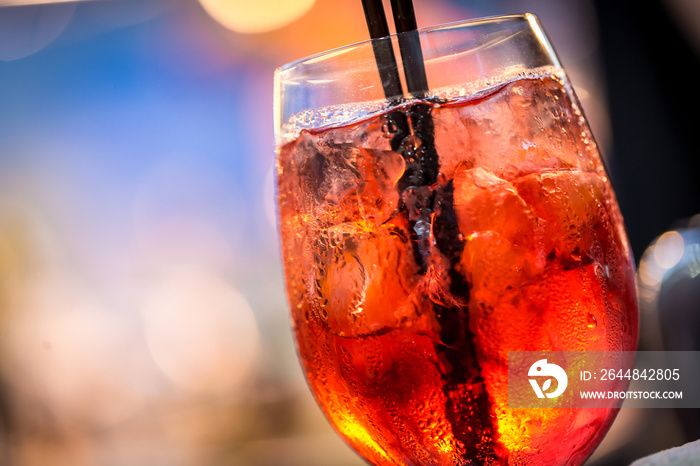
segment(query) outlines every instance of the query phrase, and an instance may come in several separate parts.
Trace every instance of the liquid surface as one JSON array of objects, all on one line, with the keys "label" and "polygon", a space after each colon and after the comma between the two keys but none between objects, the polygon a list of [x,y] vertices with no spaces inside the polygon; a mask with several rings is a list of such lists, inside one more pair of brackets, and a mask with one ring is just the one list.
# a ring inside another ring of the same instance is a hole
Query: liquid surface
[{"label": "liquid surface", "polygon": [[278,194],[282,248],[288,296],[298,351],[311,389],[334,427],[361,455],[375,465],[581,465],[592,452],[615,417],[615,409],[509,409],[507,405],[507,351],[620,351],[636,349],[637,317],[633,267],[620,213],[593,139],[564,76],[546,75],[513,80],[476,97],[440,102],[414,102],[343,126],[300,132],[296,139],[279,148]]}]

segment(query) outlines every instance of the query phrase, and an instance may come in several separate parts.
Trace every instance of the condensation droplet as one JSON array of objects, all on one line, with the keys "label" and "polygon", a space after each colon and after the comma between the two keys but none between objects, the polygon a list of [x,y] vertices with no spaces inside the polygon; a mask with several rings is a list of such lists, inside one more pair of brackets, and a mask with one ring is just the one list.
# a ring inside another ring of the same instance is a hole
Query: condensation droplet
[{"label": "condensation droplet", "polygon": [[596,317],[589,313],[587,317],[587,323],[588,321],[587,327],[590,329],[595,329],[597,326],[597,322]]}]

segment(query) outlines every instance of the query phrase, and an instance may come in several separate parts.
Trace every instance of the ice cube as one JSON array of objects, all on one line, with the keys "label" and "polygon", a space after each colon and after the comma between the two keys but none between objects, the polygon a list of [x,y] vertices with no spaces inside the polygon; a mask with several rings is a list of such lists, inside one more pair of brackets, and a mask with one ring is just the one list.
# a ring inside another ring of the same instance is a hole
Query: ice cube
[{"label": "ice cube", "polygon": [[532,244],[533,234],[537,227],[537,222],[528,205],[521,197],[513,185],[480,167],[472,169],[457,170],[454,179],[454,204],[462,234],[466,237],[487,232],[492,232],[514,245],[528,246]]},{"label": "ice cube", "polygon": [[330,246],[318,252],[319,264],[314,273],[316,277],[311,282],[314,299],[313,305],[326,319],[331,331],[337,335],[348,336],[364,335],[404,325],[417,318],[417,312],[411,298],[419,276],[413,257],[408,233],[392,223],[371,228],[362,222],[331,227],[328,231],[329,238],[327,242]]}]

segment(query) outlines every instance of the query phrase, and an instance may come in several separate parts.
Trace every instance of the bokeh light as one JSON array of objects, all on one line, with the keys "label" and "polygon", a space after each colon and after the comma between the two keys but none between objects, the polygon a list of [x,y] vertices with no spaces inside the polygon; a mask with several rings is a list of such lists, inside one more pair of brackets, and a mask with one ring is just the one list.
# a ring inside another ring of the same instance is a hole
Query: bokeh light
[{"label": "bokeh light", "polygon": [[173,270],[151,293],[143,312],[147,340],[152,355],[159,367],[178,387],[197,393],[227,394],[232,397],[238,384],[250,381],[251,370],[258,357],[259,345],[258,328],[252,311],[244,296],[224,280],[205,271],[189,270]]},{"label": "bokeh light", "polygon": [[267,32],[277,29],[295,21],[306,13],[313,7],[315,0],[258,0],[254,1],[244,0],[200,0],[201,5],[214,19],[234,32],[246,34]]},{"label": "bokeh light", "polygon": [[655,261],[662,269],[669,269],[676,265],[680,260],[683,257],[685,244],[683,238],[679,232],[675,231],[669,231],[660,236],[657,241],[653,251]]}]

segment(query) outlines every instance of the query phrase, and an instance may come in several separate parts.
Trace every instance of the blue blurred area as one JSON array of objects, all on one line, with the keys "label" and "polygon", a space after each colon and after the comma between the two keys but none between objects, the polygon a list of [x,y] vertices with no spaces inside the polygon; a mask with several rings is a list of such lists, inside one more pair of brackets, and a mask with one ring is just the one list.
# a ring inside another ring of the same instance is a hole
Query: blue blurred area
[{"label": "blue blurred area", "polygon": [[[266,438],[273,432],[255,424],[269,415],[266,406],[296,406],[310,402],[296,368],[286,315],[273,213],[272,61],[266,53],[242,55],[235,39],[191,1],[136,1],[0,6],[0,464],[188,464],[204,462],[200,434],[211,441],[245,445],[243,437]],[[174,421],[177,433],[153,425],[184,415],[195,419]],[[95,428],[105,433],[101,440],[88,439]],[[48,433],[43,439],[33,433],[38,429]],[[230,413],[216,422],[216,412]],[[146,448],[137,445],[149,437]],[[128,434],[136,428],[143,436]]]},{"label": "blue blurred area", "polygon": [[[96,3],[70,4],[74,12],[61,36],[41,50],[26,57],[0,63],[0,160],[5,187],[12,185],[14,174],[25,194],[47,203],[54,222],[69,231],[76,231],[80,241],[101,241],[104,248],[129,236],[134,196],[153,170],[163,163],[178,163],[180,173],[165,181],[175,192],[188,175],[198,180],[189,192],[164,201],[160,208],[185,209],[190,203],[213,220],[233,239],[235,230],[243,231],[244,241],[261,249],[260,239],[270,242],[270,236],[257,231],[271,227],[258,217],[264,216],[262,203],[265,177],[273,159],[271,108],[271,66],[246,59],[215,67],[183,47],[197,31],[178,30],[183,16],[195,14],[199,11],[175,2],[153,17],[126,26],[106,26],[103,31],[93,29],[100,16],[106,15]],[[28,10],[19,16],[31,27],[42,6],[6,8]],[[139,7],[149,13],[155,2],[145,2]],[[43,184],[35,191],[26,182]],[[79,233],[87,230],[95,235],[88,238]],[[62,5],[43,6],[58,10]],[[178,34],[186,39],[172,41]],[[132,11],[139,2],[130,2]]]}]

